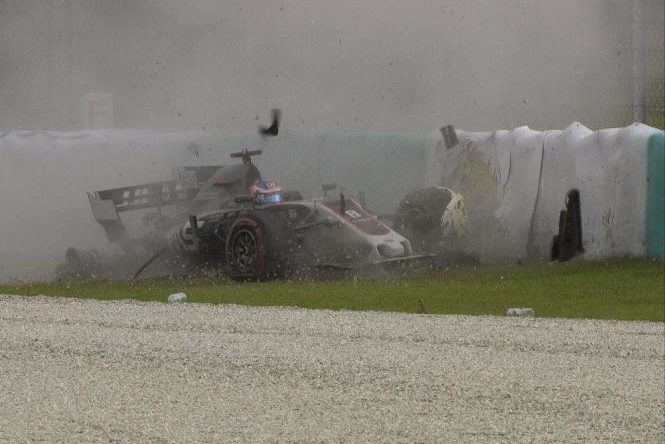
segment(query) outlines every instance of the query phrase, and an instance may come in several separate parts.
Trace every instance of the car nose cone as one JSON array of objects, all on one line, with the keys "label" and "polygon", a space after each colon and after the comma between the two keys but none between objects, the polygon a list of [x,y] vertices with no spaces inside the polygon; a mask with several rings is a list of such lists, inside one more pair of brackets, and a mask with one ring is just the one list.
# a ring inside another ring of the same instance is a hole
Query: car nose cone
[{"label": "car nose cone", "polygon": [[391,258],[403,256],[405,254],[405,250],[404,246],[399,242],[395,242],[391,240],[390,242],[385,242],[379,245],[378,248],[380,255],[385,258]]}]

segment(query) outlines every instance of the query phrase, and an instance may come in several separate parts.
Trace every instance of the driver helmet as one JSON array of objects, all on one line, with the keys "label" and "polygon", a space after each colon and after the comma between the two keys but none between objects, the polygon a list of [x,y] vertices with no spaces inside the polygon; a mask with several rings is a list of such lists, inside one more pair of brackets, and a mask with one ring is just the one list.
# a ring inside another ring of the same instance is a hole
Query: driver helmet
[{"label": "driver helmet", "polygon": [[276,203],[283,202],[284,200],[282,187],[278,185],[275,181],[256,180],[250,188],[250,193],[253,197],[256,203],[260,204],[271,203]]}]

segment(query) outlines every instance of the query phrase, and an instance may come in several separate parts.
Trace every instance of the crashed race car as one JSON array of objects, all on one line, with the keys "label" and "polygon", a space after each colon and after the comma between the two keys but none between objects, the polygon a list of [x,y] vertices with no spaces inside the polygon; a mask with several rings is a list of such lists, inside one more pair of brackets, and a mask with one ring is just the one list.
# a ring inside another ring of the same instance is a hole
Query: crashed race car
[{"label": "crashed race car", "polygon": [[[305,200],[297,193],[285,193],[277,184],[256,178],[250,187],[249,197],[235,197],[234,202],[243,206],[227,207],[191,218],[171,234],[171,248],[227,270],[227,275],[235,279],[257,280],[299,274],[305,270],[309,273],[327,269],[352,270],[360,267],[414,259],[422,256],[413,254],[409,241],[372,215],[355,198],[345,197],[342,191],[338,197],[327,197]],[[247,155],[243,167],[255,168]],[[253,176],[245,184],[252,182]]]},{"label": "crashed race car", "polygon": [[[174,170],[174,180],[92,192],[88,195],[95,219],[104,228],[110,242],[123,246],[125,257],[116,261],[125,264],[143,262],[133,276],[138,276],[158,258],[166,254],[179,264],[174,270],[191,269],[214,271],[237,280],[260,280],[298,276],[316,276],[328,271],[354,271],[405,262],[432,256],[428,254],[414,254],[410,241],[365,208],[357,198],[346,196],[342,190],[336,195],[304,200],[299,193],[286,191],[275,182],[264,180],[252,159],[262,151],[244,151],[230,155],[243,161],[239,164],[227,166],[187,167]],[[78,277],[82,278],[109,277],[100,271],[105,265],[99,254],[70,249],[67,253],[68,263],[60,267],[60,276],[66,278]],[[147,209],[155,209],[142,219],[153,228],[147,236],[131,239],[120,217],[122,213]],[[175,207],[174,216],[166,216],[164,207]]]}]

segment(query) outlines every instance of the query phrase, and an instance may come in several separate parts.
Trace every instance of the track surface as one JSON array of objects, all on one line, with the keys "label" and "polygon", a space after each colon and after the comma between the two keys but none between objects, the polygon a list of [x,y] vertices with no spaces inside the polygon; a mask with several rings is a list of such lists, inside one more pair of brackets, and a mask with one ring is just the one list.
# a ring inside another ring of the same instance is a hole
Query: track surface
[{"label": "track surface", "polygon": [[664,442],[665,417],[664,323],[417,315],[320,311],[274,308],[98,301],[0,296],[0,442],[230,442],[445,442]]}]

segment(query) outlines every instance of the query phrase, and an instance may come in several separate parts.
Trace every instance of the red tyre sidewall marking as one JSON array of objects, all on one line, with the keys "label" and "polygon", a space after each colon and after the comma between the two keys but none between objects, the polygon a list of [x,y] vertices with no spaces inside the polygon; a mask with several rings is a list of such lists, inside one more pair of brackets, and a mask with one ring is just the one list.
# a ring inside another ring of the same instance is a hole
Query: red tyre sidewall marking
[{"label": "red tyre sidewall marking", "polygon": [[233,235],[227,239],[226,250],[227,259],[234,268],[237,268],[236,264],[232,263],[231,244],[232,237],[235,235],[238,230],[244,227],[251,228],[254,232],[256,238],[257,248],[257,256],[254,277],[259,278],[265,273],[267,264],[264,234],[262,225],[255,219],[247,217],[239,217],[233,224],[229,232]]}]

